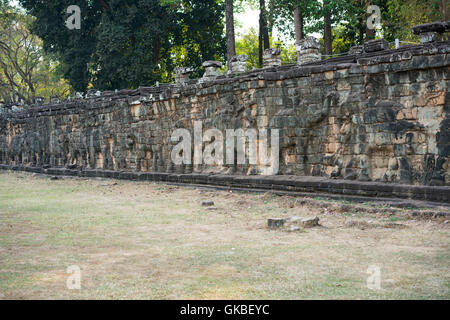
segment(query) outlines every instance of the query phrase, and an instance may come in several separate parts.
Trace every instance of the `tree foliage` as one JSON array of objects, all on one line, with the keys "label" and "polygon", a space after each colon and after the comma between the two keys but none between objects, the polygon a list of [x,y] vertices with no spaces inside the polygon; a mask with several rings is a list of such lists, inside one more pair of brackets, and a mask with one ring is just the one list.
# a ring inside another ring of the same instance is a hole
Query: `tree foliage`
[{"label": "tree foliage", "polygon": [[[305,35],[320,33],[323,37],[325,26],[325,14],[329,12],[331,16],[333,53],[346,52],[351,46],[361,44],[375,37],[384,37],[388,42],[392,42],[397,38],[403,41],[418,41],[418,37],[413,35],[411,31],[412,26],[419,24],[442,20],[448,20],[449,8],[450,3],[445,0],[325,0],[271,0],[275,9],[273,13],[275,26],[284,34],[288,34],[294,39],[294,22],[293,13],[294,7],[298,6],[303,18]],[[381,11],[381,30],[371,32],[367,27],[367,20],[370,16],[366,9],[371,5],[377,5]]]},{"label": "tree foliage", "polygon": [[418,37],[412,34],[411,29],[414,25],[422,24],[446,19],[443,14],[441,5],[446,3],[447,7],[450,6],[450,1],[434,0],[390,0],[385,2],[384,11],[382,11],[383,21],[382,20],[383,30],[383,34],[386,39],[391,42],[397,38],[403,41],[409,41],[418,42]]},{"label": "tree foliage", "polygon": [[[254,28],[250,28],[250,30],[239,38],[236,43],[236,48],[237,54],[244,54],[248,56],[247,64],[249,69],[258,68],[259,66],[259,36],[258,31]],[[274,41],[271,36],[270,41],[273,45],[282,49],[282,53],[281,58],[283,63],[295,63],[297,56],[296,50],[294,45],[287,45],[280,41]]]},{"label": "tree foliage", "polygon": [[24,8],[36,18],[32,31],[44,40],[44,49],[57,55],[64,66],[64,74],[76,90],[83,91],[90,85],[102,90],[108,89],[135,88],[141,85],[150,85],[157,81],[170,81],[175,63],[194,65],[196,73],[200,72],[202,62],[215,56],[223,57],[226,49],[223,32],[223,19],[224,11],[223,2],[216,0],[123,0],[76,1],[81,10],[81,29],[70,30],[64,25],[68,15],[66,11],[73,1],[69,0],[19,0]]},{"label": "tree foliage", "polygon": [[62,97],[68,94],[70,89],[66,81],[62,79],[57,61],[50,56],[45,54],[42,48],[42,42],[38,37],[30,32],[28,27],[34,21],[31,17],[26,15],[18,9],[9,5],[7,1],[2,1],[0,4],[0,99],[7,104],[23,103],[28,104],[33,103],[36,96],[41,96],[48,100],[51,96],[56,95]]},{"label": "tree foliage", "polygon": [[[90,87],[106,90],[152,85],[157,81],[169,82],[173,80],[174,66],[194,66],[194,77],[200,77],[203,72],[201,65],[206,60],[226,60],[227,44],[225,30],[225,0],[80,0],[75,3],[81,8],[81,28],[73,30],[66,28],[67,8],[75,2],[71,0],[19,0],[27,14],[8,5],[10,1],[0,0],[0,52],[1,56],[0,95],[4,101],[30,101],[37,95],[48,97],[54,94],[62,95],[67,94],[68,86],[64,79],[68,80],[76,91],[83,91]],[[245,4],[261,11],[264,25],[260,31],[251,30],[236,41],[236,52],[248,54],[250,67],[258,67],[258,49],[269,45],[285,47],[284,62],[295,60],[295,48],[272,41],[272,31],[275,27],[282,33],[295,39],[293,11],[297,6],[300,16],[302,36],[321,34],[322,45],[327,44],[327,50],[322,49],[322,53],[342,53],[357,45],[375,37],[383,37],[391,43],[397,38],[403,41],[419,41],[411,32],[412,25],[439,20],[448,19],[448,1],[442,0],[229,0],[236,12],[242,12]],[[375,32],[367,28],[367,8],[371,5],[379,6],[382,14],[381,29]],[[262,43],[261,34],[266,38]]]}]

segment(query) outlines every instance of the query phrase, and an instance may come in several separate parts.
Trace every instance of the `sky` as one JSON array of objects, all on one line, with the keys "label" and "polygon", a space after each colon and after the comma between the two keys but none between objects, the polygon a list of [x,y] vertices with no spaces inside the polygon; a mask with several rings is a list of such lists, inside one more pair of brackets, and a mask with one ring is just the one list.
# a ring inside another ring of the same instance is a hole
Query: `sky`
[{"label": "sky", "polygon": [[237,13],[235,14],[236,26],[236,34],[244,34],[248,32],[252,27],[258,30],[259,26],[259,10],[255,10],[248,8],[247,8],[245,12],[241,13]]},{"label": "sky", "polygon": [[[234,13],[235,21],[235,27],[236,39],[239,39],[242,35],[247,33],[253,27],[257,32],[259,28],[259,10],[246,7],[245,12],[239,13]],[[296,41],[290,37],[283,37],[278,31],[275,26],[272,37],[273,36],[274,40],[282,40],[286,44],[292,44]]]}]

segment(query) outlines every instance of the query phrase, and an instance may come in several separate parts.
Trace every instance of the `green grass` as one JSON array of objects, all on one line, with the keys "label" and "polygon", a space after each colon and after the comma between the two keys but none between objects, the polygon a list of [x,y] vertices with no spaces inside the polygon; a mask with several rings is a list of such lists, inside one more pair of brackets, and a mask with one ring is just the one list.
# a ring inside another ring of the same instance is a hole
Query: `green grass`
[{"label": "green grass", "polygon": [[[22,174],[0,173],[0,298],[11,299],[304,299],[449,299],[450,252],[448,227],[435,222],[420,222],[412,224],[400,217],[376,216],[357,212],[351,218],[347,213],[322,216],[324,209],[302,204],[300,200],[258,193],[230,193],[223,191],[201,191],[141,182],[117,182],[117,186],[106,180],[82,180],[68,179],[52,181],[46,178]],[[323,227],[293,233],[266,230],[265,224],[268,217],[286,217],[294,215],[306,216],[319,215]],[[342,227],[348,219],[371,220],[380,224],[385,221],[409,224],[407,228],[401,230],[381,228],[362,230]],[[67,266],[79,265],[82,272],[82,290],[67,290]],[[369,290],[366,284],[368,265],[380,265],[382,274],[381,290]],[[213,199],[218,210],[208,211],[200,205],[204,199]],[[340,202],[321,200],[321,204],[329,204],[330,208]],[[286,201],[295,205],[286,206]]]}]

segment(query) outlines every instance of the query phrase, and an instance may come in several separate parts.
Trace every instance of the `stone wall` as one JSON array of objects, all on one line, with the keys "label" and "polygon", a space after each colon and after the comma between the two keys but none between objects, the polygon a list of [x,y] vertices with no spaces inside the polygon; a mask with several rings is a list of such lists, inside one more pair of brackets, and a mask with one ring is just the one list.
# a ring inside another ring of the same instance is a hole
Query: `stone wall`
[{"label": "stone wall", "polygon": [[263,172],[262,166],[242,165],[226,165],[222,167],[192,166],[174,166],[170,160],[170,136],[175,128],[186,128],[192,130],[194,121],[201,120],[204,128],[230,129],[237,128],[280,129],[280,175],[319,176],[341,179],[429,185],[450,185],[450,91],[450,42],[446,41],[353,55],[302,65],[270,67],[240,74],[234,74],[155,87],[104,93],[85,99],[80,99],[42,106],[34,106],[22,111],[14,112],[3,109],[0,115],[0,164],[40,167],[67,167],[71,169],[97,169],[140,172],[175,172],[179,173],[204,172],[253,175]]}]

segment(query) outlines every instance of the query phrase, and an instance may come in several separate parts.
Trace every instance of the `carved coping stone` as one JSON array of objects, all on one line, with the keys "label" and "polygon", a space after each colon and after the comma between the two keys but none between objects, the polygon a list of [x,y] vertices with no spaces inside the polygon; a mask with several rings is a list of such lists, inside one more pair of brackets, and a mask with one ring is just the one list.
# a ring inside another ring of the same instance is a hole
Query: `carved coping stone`
[{"label": "carved coping stone", "polygon": [[203,76],[203,78],[214,78],[218,76],[219,76],[219,71],[218,69],[222,67],[223,64],[222,63],[218,61],[214,61],[210,60],[203,63],[202,66],[205,67],[205,72]]},{"label": "carved coping stone", "polygon": [[363,54],[364,52],[364,47],[362,45],[359,45],[351,47],[349,51],[349,55],[356,55]]},{"label": "carved coping stone", "polygon": [[180,75],[190,74],[195,70],[191,67],[178,67],[174,69],[175,73],[175,74]]},{"label": "carved coping stone", "polygon": [[269,48],[264,51],[264,57],[269,57],[269,58],[273,56],[277,56],[281,55],[282,51],[280,48]]},{"label": "carved coping stone", "polygon": [[53,103],[59,103],[60,101],[59,97],[55,95],[54,95],[50,97],[50,102]]},{"label": "carved coping stone", "polygon": [[189,79],[190,75],[194,70],[192,67],[178,67],[174,69],[175,73],[175,81],[177,84],[181,84],[185,83],[190,80]]},{"label": "carved coping stone", "polygon": [[229,69],[232,73],[239,73],[246,72],[247,70],[247,64],[248,56],[244,54],[240,54],[242,55],[237,55],[233,56],[230,60],[230,64]]},{"label": "carved coping stone", "polygon": [[217,61],[209,60],[210,61],[205,61],[202,65],[203,67],[208,68],[212,67],[217,68],[221,68],[223,64],[221,62]]},{"label": "carved coping stone", "polygon": [[441,33],[448,32],[450,29],[450,21],[445,21],[447,22],[436,22],[419,25],[417,25],[412,28],[412,32],[417,35],[419,35],[422,33],[432,32]]},{"label": "carved coping stone", "polygon": [[387,41],[383,39],[379,39],[375,40],[372,40],[365,42],[363,46],[364,52],[368,53],[380,51],[387,50],[389,49],[389,45]]},{"label": "carved coping stone", "polygon": [[321,60],[320,47],[320,42],[315,38],[310,36],[303,39],[296,43],[297,57],[297,61],[298,65],[301,65]]},{"label": "carved coping stone", "polygon": [[231,58],[230,62],[246,62],[248,60],[248,56],[244,54],[240,54],[242,55],[236,55]]},{"label": "carved coping stone", "polygon": [[38,96],[37,95],[34,99],[35,104],[40,106],[44,104],[45,100],[43,97]]},{"label": "carved coping stone", "polygon": [[450,31],[450,21],[445,22],[436,22],[419,25],[413,27],[412,30],[413,33],[420,36],[420,41],[422,44],[425,43],[433,42],[442,40],[442,33]]},{"label": "carved coping stone", "polygon": [[279,48],[269,48],[264,51],[264,63],[265,67],[274,67],[281,66],[282,62],[280,56],[282,52],[283,51]]},{"label": "carved coping stone", "polygon": [[309,36],[304,39],[300,40],[296,45],[296,49],[298,53],[299,52],[310,49],[315,49],[319,50],[320,48],[320,44],[318,40],[315,37]]},{"label": "carved coping stone", "polygon": [[95,89],[91,89],[87,91],[86,98],[97,97],[101,96],[101,91]]}]

